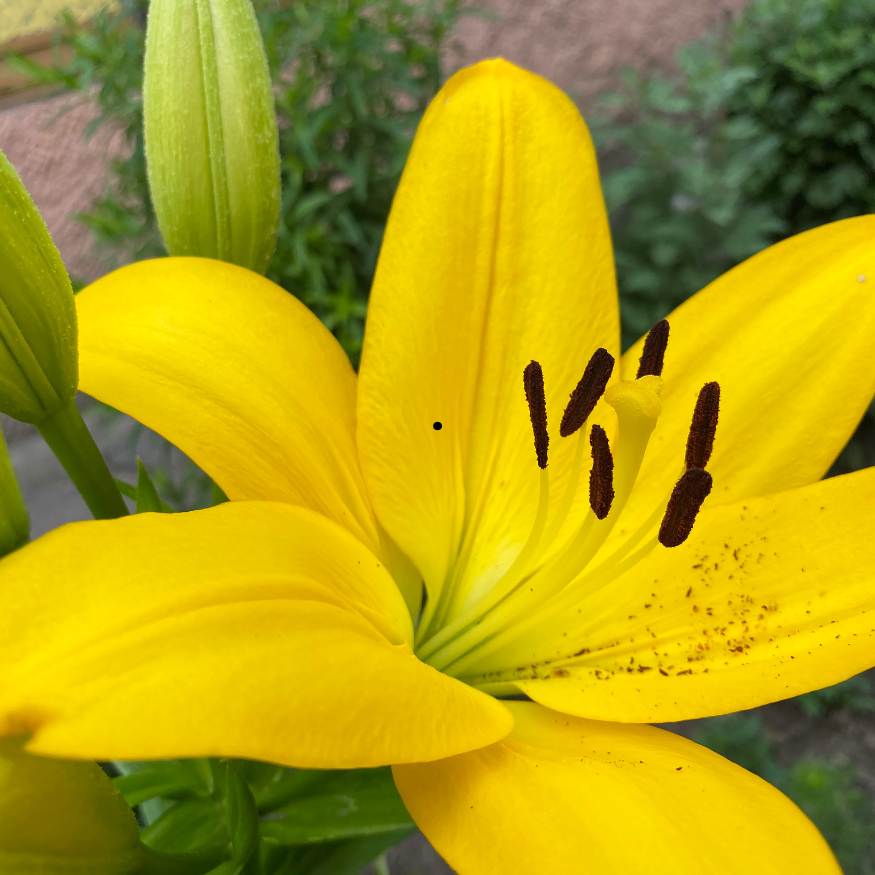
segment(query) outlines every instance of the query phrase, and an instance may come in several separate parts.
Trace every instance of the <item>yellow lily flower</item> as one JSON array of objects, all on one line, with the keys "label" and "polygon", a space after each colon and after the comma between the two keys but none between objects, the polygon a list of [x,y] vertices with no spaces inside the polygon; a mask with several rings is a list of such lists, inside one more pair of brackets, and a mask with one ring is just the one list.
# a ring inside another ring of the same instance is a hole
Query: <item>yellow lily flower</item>
[{"label": "yellow lily flower", "polygon": [[422,831],[458,872],[830,873],[839,869],[813,825],[773,787],[688,740],[645,724],[709,716],[757,706],[840,681],[875,664],[875,550],[871,530],[874,470],[819,482],[873,397],[871,345],[875,330],[875,216],[841,221],[778,244],[720,278],[680,308],[619,362],[618,309],[610,241],[592,144],[574,105],[551,84],[500,60],[462,70],[438,93],[421,125],[392,210],[374,286],[359,378],[328,331],[295,299],[253,272],[205,259],[169,258],[124,267],[79,294],[81,388],[163,434],[200,464],[233,500],[210,510],[75,524],[49,534],[0,562],[0,734],[27,734],[30,753],[61,757],[139,759],[217,755],[328,769],[392,764],[398,789]]}]

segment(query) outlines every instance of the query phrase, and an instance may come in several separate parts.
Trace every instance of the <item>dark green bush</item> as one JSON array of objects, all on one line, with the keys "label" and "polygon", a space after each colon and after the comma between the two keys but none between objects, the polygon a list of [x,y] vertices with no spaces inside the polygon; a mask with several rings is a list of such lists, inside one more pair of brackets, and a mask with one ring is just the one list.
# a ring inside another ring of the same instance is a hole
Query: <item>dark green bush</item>
[{"label": "dark green bush", "polygon": [[[620,287],[624,302],[625,341],[629,343],[680,302],[727,269],[772,242],[810,227],[875,209],[875,0],[754,0],[741,15],[718,32],[681,50],[676,76],[628,74],[622,89],[607,98],[605,118],[594,129],[608,170],[603,180],[613,222]],[[875,464],[875,414],[871,411],[836,467],[836,473]]]},{"label": "dark green bush", "polygon": [[771,242],[810,227],[852,215],[875,211],[875,134],[875,0],[754,0],[742,15],[719,32],[680,51],[677,76],[627,74],[622,90],[605,98],[610,117],[594,127],[609,170],[604,181],[615,230],[619,274],[630,317],[630,341],[671,308],[720,273]]},{"label": "dark green bush", "polygon": [[759,138],[770,141],[768,160],[751,163],[747,189],[760,200],[768,203],[793,232],[840,218],[875,211],[875,38],[875,3],[870,0],[762,0],[755,2],[733,30],[728,62],[735,68],[755,71],[747,87],[730,93],[726,111],[730,117],[749,119]]},{"label": "dark green bush", "polygon": [[[360,347],[366,300],[386,217],[417,121],[441,81],[441,53],[458,12],[458,0],[254,0],[274,79],[282,158],[283,209],[277,250],[268,275],[311,307],[335,333],[354,358]],[[94,92],[101,110],[96,125],[108,122],[122,126],[132,155],[114,164],[111,189],[82,217],[118,263],[162,253],[146,181],[140,98],[146,0],[123,0],[115,9],[104,11],[85,27],[66,15],[59,42],[71,50],[70,59],[45,68],[17,58],[14,62],[39,81],[77,92]]]},{"label": "dark green bush", "polygon": [[623,303],[624,343],[629,344],[683,300],[736,263],[768,245],[789,229],[770,204],[749,198],[745,188],[752,164],[764,159],[774,145],[759,140],[750,123],[725,117],[726,94],[745,85],[749,72],[725,70],[711,42],[692,45],[680,54],[681,76],[677,81],[628,72],[621,92],[606,97],[605,105],[619,115],[613,120],[593,123],[605,167],[603,183],[612,223],[619,281]]}]

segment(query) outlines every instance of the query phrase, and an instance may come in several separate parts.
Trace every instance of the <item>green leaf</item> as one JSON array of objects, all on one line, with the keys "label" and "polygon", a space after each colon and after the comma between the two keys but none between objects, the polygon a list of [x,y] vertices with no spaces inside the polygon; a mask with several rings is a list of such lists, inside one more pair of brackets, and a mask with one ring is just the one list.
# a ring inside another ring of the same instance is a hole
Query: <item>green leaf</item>
[{"label": "green leaf", "polygon": [[60,85],[70,88],[73,83],[70,76],[65,75],[62,71],[35,61],[27,56],[12,52],[5,55],[2,60],[8,67],[25,76],[35,85]]},{"label": "green leaf", "polygon": [[204,798],[210,795],[211,789],[199,760],[174,760],[143,763],[115,763],[116,767],[124,772],[121,776],[115,778],[113,782],[130,806],[137,806],[148,800],[160,797],[173,800],[196,797]]},{"label": "green leaf", "polygon": [[259,816],[252,791],[235,763],[226,761],[222,765],[219,775],[219,785],[227,822],[233,861],[244,864],[251,858],[257,847],[259,839]]},{"label": "green leaf", "polygon": [[399,830],[361,838],[291,849],[287,852],[287,856],[274,868],[267,870],[273,875],[359,875],[364,867],[384,852],[412,834],[412,828]]},{"label": "green leaf", "polygon": [[262,822],[262,835],[267,839],[278,844],[293,845],[325,842],[372,835],[412,828],[412,822],[394,786],[389,769],[368,769],[325,776],[322,781],[305,786],[299,796],[266,814]]},{"label": "green leaf", "polygon": [[214,799],[190,799],[175,803],[151,825],[142,831],[142,841],[152,849],[168,855],[195,854],[215,865],[227,859],[229,842],[227,826],[222,807]]},{"label": "green leaf", "polygon": [[155,512],[170,512],[170,508],[162,501],[152,480],[142,460],[138,457],[137,466],[136,509],[136,513]]}]

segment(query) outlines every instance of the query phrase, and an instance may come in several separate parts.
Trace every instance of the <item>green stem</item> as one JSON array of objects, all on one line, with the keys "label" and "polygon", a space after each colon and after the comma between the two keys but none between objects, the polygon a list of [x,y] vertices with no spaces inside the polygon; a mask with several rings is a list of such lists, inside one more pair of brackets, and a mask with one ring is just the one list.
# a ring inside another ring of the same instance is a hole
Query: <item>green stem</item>
[{"label": "green stem", "polygon": [[39,431],[66,471],[96,519],[116,518],[127,514],[128,510],[114,479],[78,410],[74,398],[69,403],[38,425]]}]

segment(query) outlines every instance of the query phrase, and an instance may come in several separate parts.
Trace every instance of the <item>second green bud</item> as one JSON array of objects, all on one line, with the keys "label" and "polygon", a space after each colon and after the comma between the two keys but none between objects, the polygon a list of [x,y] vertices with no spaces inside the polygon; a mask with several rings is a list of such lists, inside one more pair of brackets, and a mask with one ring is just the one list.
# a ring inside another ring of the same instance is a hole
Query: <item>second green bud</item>
[{"label": "second green bud", "polygon": [[39,424],[71,402],[76,392],[78,376],[76,313],[72,288],[65,267],[40,214],[18,175],[4,154],[0,151],[0,411],[19,420]]},{"label": "second green bud", "polygon": [[144,79],[144,120],[146,153],[151,193],[165,247],[171,255],[193,255],[221,259],[264,273],[275,247],[280,205],[280,170],[277,125],[268,66],[258,25],[250,0],[151,0],[148,19]]}]

